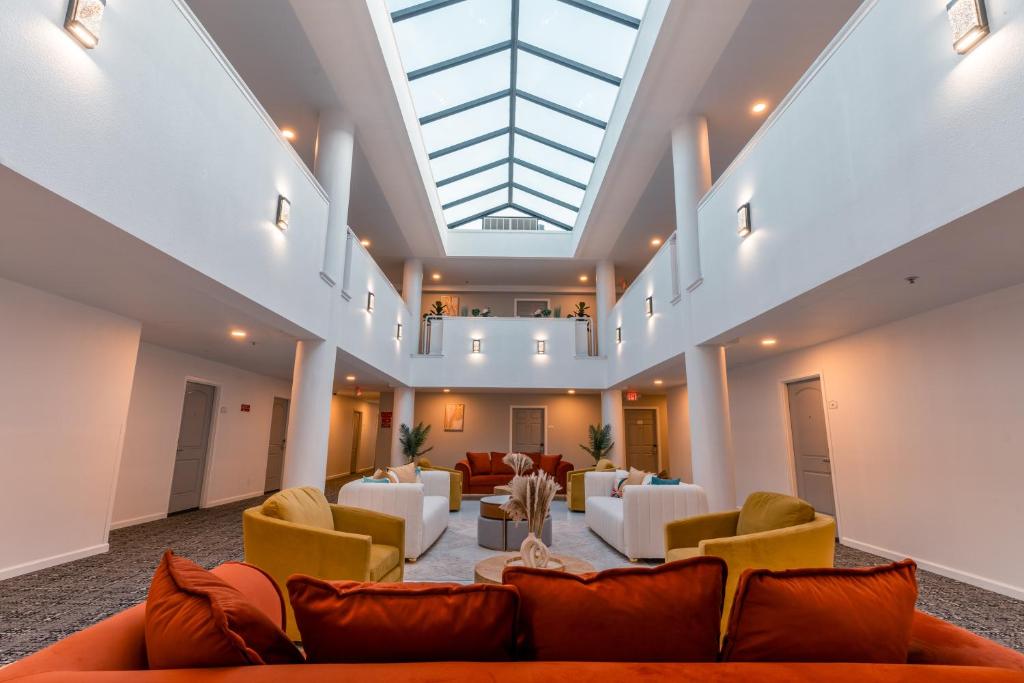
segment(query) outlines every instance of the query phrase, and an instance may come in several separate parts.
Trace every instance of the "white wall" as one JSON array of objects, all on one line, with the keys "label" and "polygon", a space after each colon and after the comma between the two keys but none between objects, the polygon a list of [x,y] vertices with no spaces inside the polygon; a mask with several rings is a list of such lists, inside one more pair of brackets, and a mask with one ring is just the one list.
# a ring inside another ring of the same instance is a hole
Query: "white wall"
[{"label": "white wall", "polygon": [[736,461],[737,503],[753,490],[793,491],[783,381],[821,373],[826,401],[837,401],[838,408],[827,411],[842,542],[890,557],[912,557],[928,569],[1024,599],[1024,545],[1020,537],[1024,516],[1019,500],[1024,471],[1024,404],[1021,397],[1024,375],[1020,352],[1024,339],[1024,284],[938,309],[828,343],[729,371],[729,386]]},{"label": "white wall", "polygon": [[[195,381],[213,385],[217,388],[211,439],[201,505],[208,507],[263,494],[272,408],[275,397],[289,398],[290,383],[143,342],[140,346],[131,398],[126,435],[112,518],[115,528],[166,517],[186,381]],[[241,412],[242,403],[252,406],[249,412]]]},{"label": "white wall", "polygon": [[0,482],[4,483],[0,506],[0,579],[106,551],[110,513],[124,434],[140,332],[139,323],[6,280],[0,279],[0,377],[4,378],[0,398]]},{"label": "white wall", "polygon": [[357,470],[373,467],[377,446],[379,409],[378,404],[342,395],[333,395],[331,407],[331,424],[328,447],[327,478],[348,474],[351,470],[351,457],[354,422],[354,412],[359,411],[362,415]]}]

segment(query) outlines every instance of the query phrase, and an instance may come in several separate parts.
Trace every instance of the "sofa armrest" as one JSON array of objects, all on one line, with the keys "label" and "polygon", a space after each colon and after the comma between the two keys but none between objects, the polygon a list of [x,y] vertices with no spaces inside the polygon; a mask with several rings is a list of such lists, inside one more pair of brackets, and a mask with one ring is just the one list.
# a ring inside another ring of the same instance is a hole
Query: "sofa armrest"
[{"label": "sofa armrest", "polygon": [[366,533],[325,529],[297,524],[262,515],[256,507],[243,512],[243,537],[245,561],[267,571],[282,587],[290,574],[301,573],[324,579],[340,579],[367,580],[372,537]]},{"label": "sofa armrest", "polygon": [[562,460],[557,467],[555,479],[560,486],[560,492],[565,493],[567,489],[567,478],[569,473],[574,470],[574,465],[570,462]]},{"label": "sofa armrest", "polygon": [[667,524],[677,519],[706,514],[708,507],[706,493],[702,487],[691,484],[673,485],[637,485],[623,487],[623,539],[627,556],[631,558],[665,558],[665,528]]},{"label": "sofa armrest", "polygon": [[908,664],[996,667],[1024,672],[1024,655],[936,617],[917,611],[914,616],[911,631],[911,641],[908,653]]},{"label": "sofa armrest", "polygon": [[592,497],[610,497],[611,493],[619,473],[615,471],[592,471],[584,473],[584,499]]},{"label": "sofa armrest", "polygon": [[453,466],[462,476],[462,491],[464,494],[468,494],[470,490],[471,474],[471,469],[467,461],[459,461]]},{"label": "sofa armrest", "polygon": [[424,469],[442,471],[449,473],[449,511],[456,511],[460,510],[463,490],[463,483],[464,477],[463,472],[454,468],[443,467],[436,465],[430,465]]},{"label": "sofa armrest", "polygon": [[[399,567],[404,562],[405,552],[405,522],[403,518],[382,512],[332,504],[331,508],[335,529],[348,535],[359,534],[369,538],[372,543],[394,546],[399,549],[400,558]],[[370,484],[377,486],[398,486],[393,484]]]},{"label": "sofa armrest", "polygon": [[739,516],[739,510],[705,514],[673,521],[667,524],[665,528],[665,538],[666,550],[681,548],[696,548],[704,539],[730,537],[735,535]]},{"label": "sofa armrest", "polygon": [[434,470],[422,469],[420,475],[423,486],[424,495],[431,496],[443,496],[446,500],[450,500],[450,476],[448,472],[441,470]]},{"label": "sofa armrest", "polygon": [[580,512],[585,510],[584,474],[595,470],[594,466],[589,468],[576,469],[567,473],[566,480],[566,497],[568,508],[572,511]]}]

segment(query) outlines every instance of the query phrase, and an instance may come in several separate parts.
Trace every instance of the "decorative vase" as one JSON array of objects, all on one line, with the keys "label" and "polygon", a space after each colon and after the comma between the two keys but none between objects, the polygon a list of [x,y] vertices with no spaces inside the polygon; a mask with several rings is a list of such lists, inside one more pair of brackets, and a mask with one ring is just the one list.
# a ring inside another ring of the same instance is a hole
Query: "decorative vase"
[{"label": "decorative vase", "polygon": [[534,568],[547,568],[551,555],[550,550],[531,530],[521,545],[520,551],[521,558],[524,566]]}]

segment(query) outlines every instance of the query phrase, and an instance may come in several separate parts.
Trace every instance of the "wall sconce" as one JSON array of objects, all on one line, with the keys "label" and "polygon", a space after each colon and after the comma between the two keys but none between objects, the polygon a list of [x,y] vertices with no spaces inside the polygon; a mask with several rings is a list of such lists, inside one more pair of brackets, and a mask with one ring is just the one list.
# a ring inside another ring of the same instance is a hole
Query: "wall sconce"
[{"label": "wall sconce", "polygon": [[481,352],[481,339],[472,339],[472,353],[476,354]]},{"label": "wall sconce", "polygon": [[65,29],[70,33],[86,48],[94,48],[99,42],[102,21],[106,0],[70,0],[64,25]]},{"label": "wall sconce", "polygon": [[396,335],[396,339],[400,341],[402,338],[402,324],[398,322],[397,326]]},{"label": "wall sconce", "polygon": [[740,207],[737,212],[737,232],[740,237],[746,237],[752,232],[751,221],[750,203],[746,203]]},{"label": "wall sconce", "polygon": [[546,340],[536,340],[536,352],[538,355],[542,355],[546,354]]},{"label": "wall sconce", "polygon": [[367,297],[367,301],[366,308],[367,312],[372,312],[374,309],[375,300],[375,296],[373,292],[368,292]]},{"label": "wall sconce", "polygon": [[648,296],[645,300],[645,310],[648,317],[652,316],[654,311],[653,302],[653,296]]},{"label": "wall sconce", "polygon": [[954,41],[953,46],[957,54],[966,54],[987,35],[989,31],[984,0],[951,0],[947,5],[947,15],[952,29]]},{"label": "wall sconce", "polygon": [[290,202],[284,195],[279,195],[277,208],[276,221],[276,226],[284,232],[289,227],[290,215]]},{"label": "wall sconce", "polygon": [[622,330],[621,326],[616,328],[616,343],[618,344],[622,343]]}]

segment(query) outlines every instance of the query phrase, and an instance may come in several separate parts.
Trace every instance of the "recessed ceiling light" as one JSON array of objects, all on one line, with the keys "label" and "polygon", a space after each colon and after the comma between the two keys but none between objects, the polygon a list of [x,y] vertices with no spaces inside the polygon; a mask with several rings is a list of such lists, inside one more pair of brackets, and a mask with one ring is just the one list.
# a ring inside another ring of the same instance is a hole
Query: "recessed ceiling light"
[{"label": "recessed ceiling light", "polygon": [[768,106],[766,102],[762,101],[757,101],[751,108],[752,113],[759,114],[765,112]]},{"label": "recessed ceiling light", "polygon": [[363,247],[367,247],[367,248],[371,246],[371,241],[368,239],[362,239],[361,241],[360,239],[360,243]]},{"label": "recessed ceiling light", "polygon": [[656,237],[651,239],[650,243],[651,245],[656,247],[661,245],[662,244],[662,240],[660,238]]},{"label": "recessed ceiling light", "polygon": [[444,388],[443,391],[443,393],[450,393],[451,391],[451,389],[449,388]]},{"label": "recessed ceiling light", "polygon": [[777,339],[773,338],[765,338],[760,341],[762,346],[775,346],[777,343]]},{"label": "recessed ceiling light", "polygon": [[230,332],[230,336],[237,339],[243,339],[247,337],[247,332],[243,330],[239,329],[232,329]]},{"label": "recessed ceiling light", "polygon": [[576,392],[576,390],[572,389],[570,389],[566,392],[570,395],[574,395]]},{"label": "recessed ceiling light", "polygon": [[588,275],[584,274],[579,276],[579,281],[582,282],[587,282],[589,278]]},{"label": "recessed ceiling light", "polygon": [[433,273],[431,277],[432,277],[433,280],[438,281],[442,278],[440,273]]},{"label": "recessed ceiling light", "polygon": [[661,385],[663,384],[663,380],[659,379],[656,379],[652,382],[656,385]]},{"label": "recessed ceiling light", "polygon": [[345,377],[346,381],[352,382],[356,380],[356,376],[354,375],[348,375]]},{"label": "recessed ceiling light", "polygon": [[280,132],[283,138],[289,141],[295,141],[297,138],[296,132],[293,129],[285,127],[280,129]]}]

